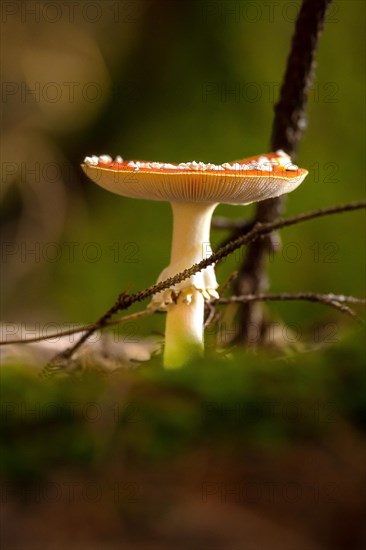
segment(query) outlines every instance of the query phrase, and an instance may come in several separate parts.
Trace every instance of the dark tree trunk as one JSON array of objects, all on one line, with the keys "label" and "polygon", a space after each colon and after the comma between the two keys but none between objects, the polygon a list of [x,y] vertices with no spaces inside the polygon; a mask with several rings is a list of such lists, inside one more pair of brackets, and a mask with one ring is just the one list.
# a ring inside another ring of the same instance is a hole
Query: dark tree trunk
[{"label": "dark tree trunk", "polygon": [[[308,98],[308,93],[314,78],[316,64],[315,59],[321,32],[323,28],[328,7],[332,0],[303,0],[297,20],[279,100],[275,107],[275,113],[270,144],[270,151],[282,149],[295,160],[298,147],[307,124],[306,109]],[[250,244],[248,248],[246,258],[240,267],[238,277],[235,281],[233,290],[236,295],[262,292],[267,289],[266,262],[268,254],[273,248],[273,238],[269,237]],[[254,328],[256,334],[263,335],[263,313],[261,303],[241,304],[239,311],[239,326],[236,337],[236,341],[246,343],[252,341],[251,332]],[[284,199],[280,197],[258,203],[254,222],[273,222],[283,210]]]}]

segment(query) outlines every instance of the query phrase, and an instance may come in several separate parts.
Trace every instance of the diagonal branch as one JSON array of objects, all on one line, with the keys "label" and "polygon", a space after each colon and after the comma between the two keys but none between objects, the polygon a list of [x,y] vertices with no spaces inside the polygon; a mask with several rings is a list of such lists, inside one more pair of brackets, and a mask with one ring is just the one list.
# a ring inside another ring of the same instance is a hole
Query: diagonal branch
[{"label": "diagonal branch", "polygon": [[326,294],[307,292],[301,292],[297,293],[287,293],[265,294],[251,294],[240,296],[233,296],[226,298],[221,298],[210,302],[214,305],[221,305],[235,303],[250,303],[260,301],[304,301],[317,302],[334,308],[354,318],[359,320],[355,313],[345,304],[349,303],[356,304],[366,304],[366,299],[350,296],[338,295],[330,293]]},{"label": "diagonal branch", "polygon": [[[247,303],[255,301],[304,301],[317,302],[334,307],[344,313],[348,314],[354,318],[358,318],[349,307],[343,305],[348,303],[355,304],[366,304],[366,299],[353,296],[338,295],[333,293],[323,294],[307,292],[301,293],[287,293],[265,294],[238,296],[232,296],[206,302],[208,309],[208,315],[205,321],[205,326],[211,323],[215,313],[214,305],[227,305],[233,303]],[[30,338],[6,340],[0,341],[0,346],[20,344],[30,344],[80,333],[95,327],[95,323],[57,332],[42,336],[38,336]],[[151,308],[133,314],[127,315],[118,319],[107,321],[103,328],[118,325],[130,321],[153,315],[158,312]]]},{"label": "diagonal branch", "polygon": [[132,304],[142,301],[181,282],[209,266],[218,262],[244,245],[256,241],[275,230],[325,216],[364,209],[366,208],[366,202],[361,201],[343,205],[335,206],[305,213],[295,216],[283,219],[270,223],[257,223],[251,231],[221,247],[215,252],[207,258],[172,277],[151,286],[141,291],[129,295],[125,293],[120,294],[115,304],[95,323],[86,331],[74,345],[55,357],[53,361],[60,362],[70,359],[73,355],[88,339],[93,333],[106,326],[114,314],[120,311],[128,309]]}]

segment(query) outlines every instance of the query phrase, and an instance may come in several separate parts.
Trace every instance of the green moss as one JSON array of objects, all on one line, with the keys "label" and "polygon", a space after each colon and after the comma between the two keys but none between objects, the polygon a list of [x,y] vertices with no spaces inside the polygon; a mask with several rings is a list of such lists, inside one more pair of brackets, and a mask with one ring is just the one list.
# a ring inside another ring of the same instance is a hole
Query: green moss
[{"label": "green moss", "polygon": [[43,381],[33,376],[24,368],[4,368],[2,372],[2,401],[1,434],[7,444],[1,456],[1,468],[6,477],[38,476],[56,465],[78,465],[87,468],[101,461],[107,453],[124,453],[135,460],[160,460],[200,445],[221,446],[251,445],[269,448],[299,440],[320,440],[328,432],[337,428],[340,422],[349,422],[358,428],[365,428],[364,378],[363,374],[364,354],[362,332],[354,331],[335,346],[322,352],[314,352],[278,359],[264,355],[239,353],[229,360],[220,358],[202,360],[178,370],[163,370],[158,357],[143,367],[129,371],[123,370],[109,377],[92,371],[77,378]]}]

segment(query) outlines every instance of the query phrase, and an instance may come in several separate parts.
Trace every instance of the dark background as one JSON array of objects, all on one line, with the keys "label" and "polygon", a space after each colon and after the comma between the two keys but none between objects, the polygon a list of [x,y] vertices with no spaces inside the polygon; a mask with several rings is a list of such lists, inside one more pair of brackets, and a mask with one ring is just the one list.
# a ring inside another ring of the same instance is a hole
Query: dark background
[{"label": "dark background", "polygon": [[[102,190],[84,177],[79,166],[85,155],[106,153],[130,159],[147,159],[170,162],[193,160],[220,163],[268,151],[274,104],[284,70],[299,2],[233,1],[106,1],[76,3],[74,7],[62,2],[3,2],[2,11],[3,136],[2,141],[2,297],[3,319],[8,322],[59,323],[92,321],[107,308],[122,289],[134,291],[152,284],[169,259],[171,231],[170,205],[122,198]],[[297,162],[311,171],[303,185],[286,200],[288,214],[361,198],[364,188],[365,113],[364,94],[364,3],[357,0],[335,1],[329,13],[318,57],[317,79],[309,100],[309,124]],[[283,249],[269,264],[272,291],[310,291],[363,294],[365,271],[365,252],[361,237],[364,213],[355,213],[316,221],[283,231]],[[330,314],[320,306],[301,304],[275,305],[288,322],[298,325],[326,320]],[[219,206],[217,214],[232,217],[248,217],[252,207]],[[216,270],[221,283],[243,256],[240,251]],[[161,317],[139,323],[138,331],[163,330]],[[225,234],[213,230],[212,244],[219,244]]]},{"label": "dark background", "polygon": [[[358,550],[364,546],[365,425],[364,326],[328,307],[300,302],[266,304],[279,331],[270,350],[226,349],[217,354],[213,330],[208,332],[206,358],[179,370],[162,370],[160,355],[136,369],[120,369],[107,375],[95,370],[109,362],[109,353],[92,356],[84,372],[43,380],[37,376],[44,363],[31,345],[1,348],[11,357],[1,369],[0,435],[5,444],[0,455],[1,547],[13,549],[146,550],[246,548],[252,550]],[[79,166],[86,155],[105,154],[167,162],[204,161],[219,163],[267,152],[275,102],[284,70],[299,1],[120,1],[68,2],[4,0],[1,4],[2,34],[2,91],[1,194],[2,263],[1,300],[4,338],[17,336],[20,323],[26,337],[97,319],[124,289],[131,293],[152,284],[169,261],[171,217],[169,204],[122,198],[100,188],[85,177]],[[300,188],[286,198],[287,215],[363,198],[365,144],[364,57],[365,3],[357,0],[334,1],[318,51],[317,78],[309,100],[309,125],[296,162],[311,172]],[[268,262],[272,292],[310,291],[365,295],[364,213],[360,211],[315,220],[282,230],[282,250]],[[156,315],[119,327],[119,354],[125,341],[143,350],[143,336],[163,333],[165,315]],[[238,251],[216,268],[219,284],[239,265],[244,253]],[[254,207],[220,206],[216,214],[234,218],[249,218]],[[213,246],[229,235],[213,229]]]}]

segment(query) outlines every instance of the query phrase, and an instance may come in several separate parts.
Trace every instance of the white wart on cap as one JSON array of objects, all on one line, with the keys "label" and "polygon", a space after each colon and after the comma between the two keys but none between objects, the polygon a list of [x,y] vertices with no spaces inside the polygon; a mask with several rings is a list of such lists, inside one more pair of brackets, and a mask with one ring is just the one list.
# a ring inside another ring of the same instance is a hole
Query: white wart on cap
[{"label": "white wart on cap", "polygon": [[82,166],[86,174],[99,185],[115,193],[132,198],[142,198],[161,201],[177,202],[181,201],[234,204],[246,204],[278,196],[292,191],[302,182],[308,172],[292,164],[290,157],[282,151],[250,158],[231,163],[216,164],[199,162],[186,162],[178,164],[143,161],[123,161],[120,156],[113,161],[108,155],[86,157]]}]

